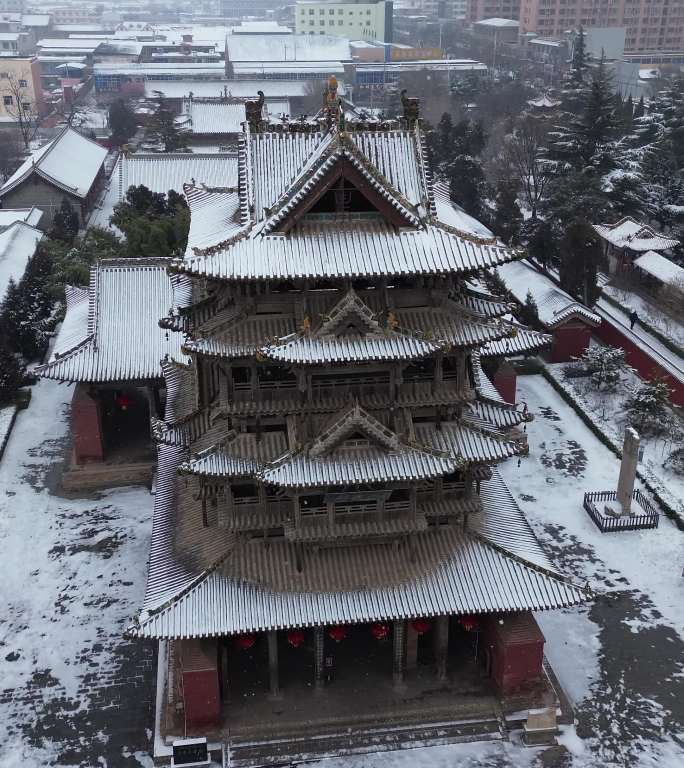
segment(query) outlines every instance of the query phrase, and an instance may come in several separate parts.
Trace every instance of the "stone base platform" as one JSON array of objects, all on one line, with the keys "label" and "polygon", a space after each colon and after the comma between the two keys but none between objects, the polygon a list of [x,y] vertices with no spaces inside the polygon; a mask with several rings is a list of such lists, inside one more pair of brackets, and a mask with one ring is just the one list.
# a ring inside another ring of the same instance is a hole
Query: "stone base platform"
[{"label": "stone base platform", "polygon": [[64,471],[62,477],[62,488],[66,493],[87,492],[108,488],[132,485],[144,485],[151,488],[156,465],[156,461],[140,461],[138,462],[91,462],[79,465],[72,462]]}]

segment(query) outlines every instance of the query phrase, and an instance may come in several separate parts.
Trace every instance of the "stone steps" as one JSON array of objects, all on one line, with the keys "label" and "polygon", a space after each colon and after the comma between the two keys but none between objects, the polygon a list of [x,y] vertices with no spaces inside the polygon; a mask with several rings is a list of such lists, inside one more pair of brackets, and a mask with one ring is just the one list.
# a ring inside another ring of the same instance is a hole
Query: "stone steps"
[{"label": "stone steps", "polygon": [[357,726],[331,730],[323,729],[318,731],[259,740],[231,738],[225,750],[224,765],[228,768],[257,768],[261,766],[278,766],[317,760],[327,757],[351,754],[360,754],[465,742],[502,740],[503,732],[498,719],[493,717],[462,720],[448,720],[429,722],[420,721]]},{"label": "stone steps", "polygon": [[62,475],[62,489],[67,492],[82,491],[89,491],[119,486],[134,485],[144,485],[151,486],[153,473],[156,466],[155,462],[143,462],[112,464],[94,462],[80,466],[72,464]]}]

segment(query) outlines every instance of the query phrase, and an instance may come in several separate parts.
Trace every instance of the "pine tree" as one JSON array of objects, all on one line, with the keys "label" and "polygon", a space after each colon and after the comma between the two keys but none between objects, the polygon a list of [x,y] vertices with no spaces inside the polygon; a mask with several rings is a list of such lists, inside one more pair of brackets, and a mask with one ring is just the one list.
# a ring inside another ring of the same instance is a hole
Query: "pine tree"
[{"label": "pine tree", "polygon": [[[558,248],[552,225],[549,221],[538,219],[528,232],[527,246],[530,256],[534,259],[546,270],[550,264],[554,263],[558,255]],[[528,228],[531,222],[527,222]]]},{"label": "pine tree", "polygon": [[538,306],[530,290],[528,290],[526,296],[525,302],[518,311],[517,316],[520,322],[524,325],[536,328],[540,326],[540,323],[538,311]]},{"label": "pine tree", "polygon": [[662,380],[656,379],[650,381],[646,381],[634,390],[631,396],[626,400],[624,405],[626,414],[632,426],[646,434],[659,434],[667,423],[669,413],[671,392],[668,383]]},{"label": "pine tree", "polygon": [[80,223],[78,215],[71,204],[67,197],[63,198],[59,209],[55,214],[49,234],[51,238],[59,240],[68,243],[72,243],[78,233]]},{"label": "pine tree", "polygon": [[451,161],[447,170],[450,196],[451,200],[463,208],[465,212],[478,219],[483,213],[482,193],[485,181],[482,166],[475,158],[470,155],[463,154],[456,157]]},{"label": "pine tree", "polygon": [[154,114],[149,118],[145,133],[146,140],[159,146],[162,152],[168,153],[173,152],[183,152],[188,151],[186,133],[178,124],[174,113],[168,101],[161,92],[155,92],[154,102]]},{"label": "pine tree", "polygon": [[135,134],[137,127],[137,121],[135,115],[122,98],[117,98],[110,104],[108,115],[112,143],[117,146],[127,143],[130,138]]},{"label": "pine tree", "polygon": [[23,383],[25,378],[25,369],[21,364],[16,354],[5,344],[0,344],[0,406],[5,405],[12,402]]},{"label": "pine tree", "polygon": [[623,349],[610,346],[589,346],[579,359],[578,363],[584,373],[589,376],[592,383],[597,390],[615,391],[620,383],[627,368],[625,361],[625,353]]},{"label": "pine tree", "polygon": [[581,25],[573,41],[572,57],[570,69],[564,78],[561,91],[563,109],[571,115],[578,115],[586,94],[590,60],[590,56],[586,49],[586,39],[584,30]]},{"label": "pine tree", "polygon": [[643,117],[645,113],[645,109],[644,98],[642,94],[639,101],[634,109],[633,117],[636,119]]},{"label": "pine tree", "polygon": [[592,306],[602,291],[597,284],[597,274],[602,255],[601,242],[593,229],[584,219],[574,219],[567,227],[561,243],[560,250],[561,257],[559,271],[560,286],[574,297],[588,306]]},{"label": "pine tree", "polygon": [[516,241],[519,235],[523,217],[517,202],[517,186],[513,180],[502,179],[497,186],[494,216],[492,222],[492,227],[495,234],[508,244]]}]

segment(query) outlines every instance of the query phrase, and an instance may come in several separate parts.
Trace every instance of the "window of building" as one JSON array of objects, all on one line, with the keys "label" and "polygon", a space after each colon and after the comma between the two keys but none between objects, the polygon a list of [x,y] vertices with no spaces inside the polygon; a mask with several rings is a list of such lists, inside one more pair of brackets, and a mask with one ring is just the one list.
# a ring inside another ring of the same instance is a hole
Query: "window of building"
[{"label": "window of building", "polygon": [[28,82],[24,79],[20,79],[19,82],[19,87],[25,88],[28,87]]},{"label": "window of building", "polygon": [[13,103],[13,97],[10,95],[7,95],[3,96],[3,102],[5,106],[11,106]]}]

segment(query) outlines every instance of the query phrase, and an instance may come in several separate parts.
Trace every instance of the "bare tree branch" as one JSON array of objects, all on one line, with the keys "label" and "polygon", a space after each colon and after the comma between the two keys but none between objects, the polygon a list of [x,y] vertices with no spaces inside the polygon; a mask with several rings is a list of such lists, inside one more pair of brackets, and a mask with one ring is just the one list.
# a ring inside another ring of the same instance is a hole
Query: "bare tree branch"
[{"label": "bare tree branch", "polygon": [[36,136],[40,123],[40,119],[35,106],[30,100],[30,93],[27,87],[21,85],[21,80],[17,79],[14,75],[10,75],[4,82],[3,96],[11,98],[11,104],[5,104],[6,113],[16,122],[26,150],[30,150],[30,143]]},{"label": "bare tree branch", "polygon": [[535,118],[527,117],[520,122],[506,142],[504,151],[505,159],[511,170],[519,180],[521,189],[527,205],[531,211],[532,219],[536,218],[539,205],[543,197],[546,186],[550,178],[550,172],[546,161],[543,156],[544,138],[544,129]]}]

